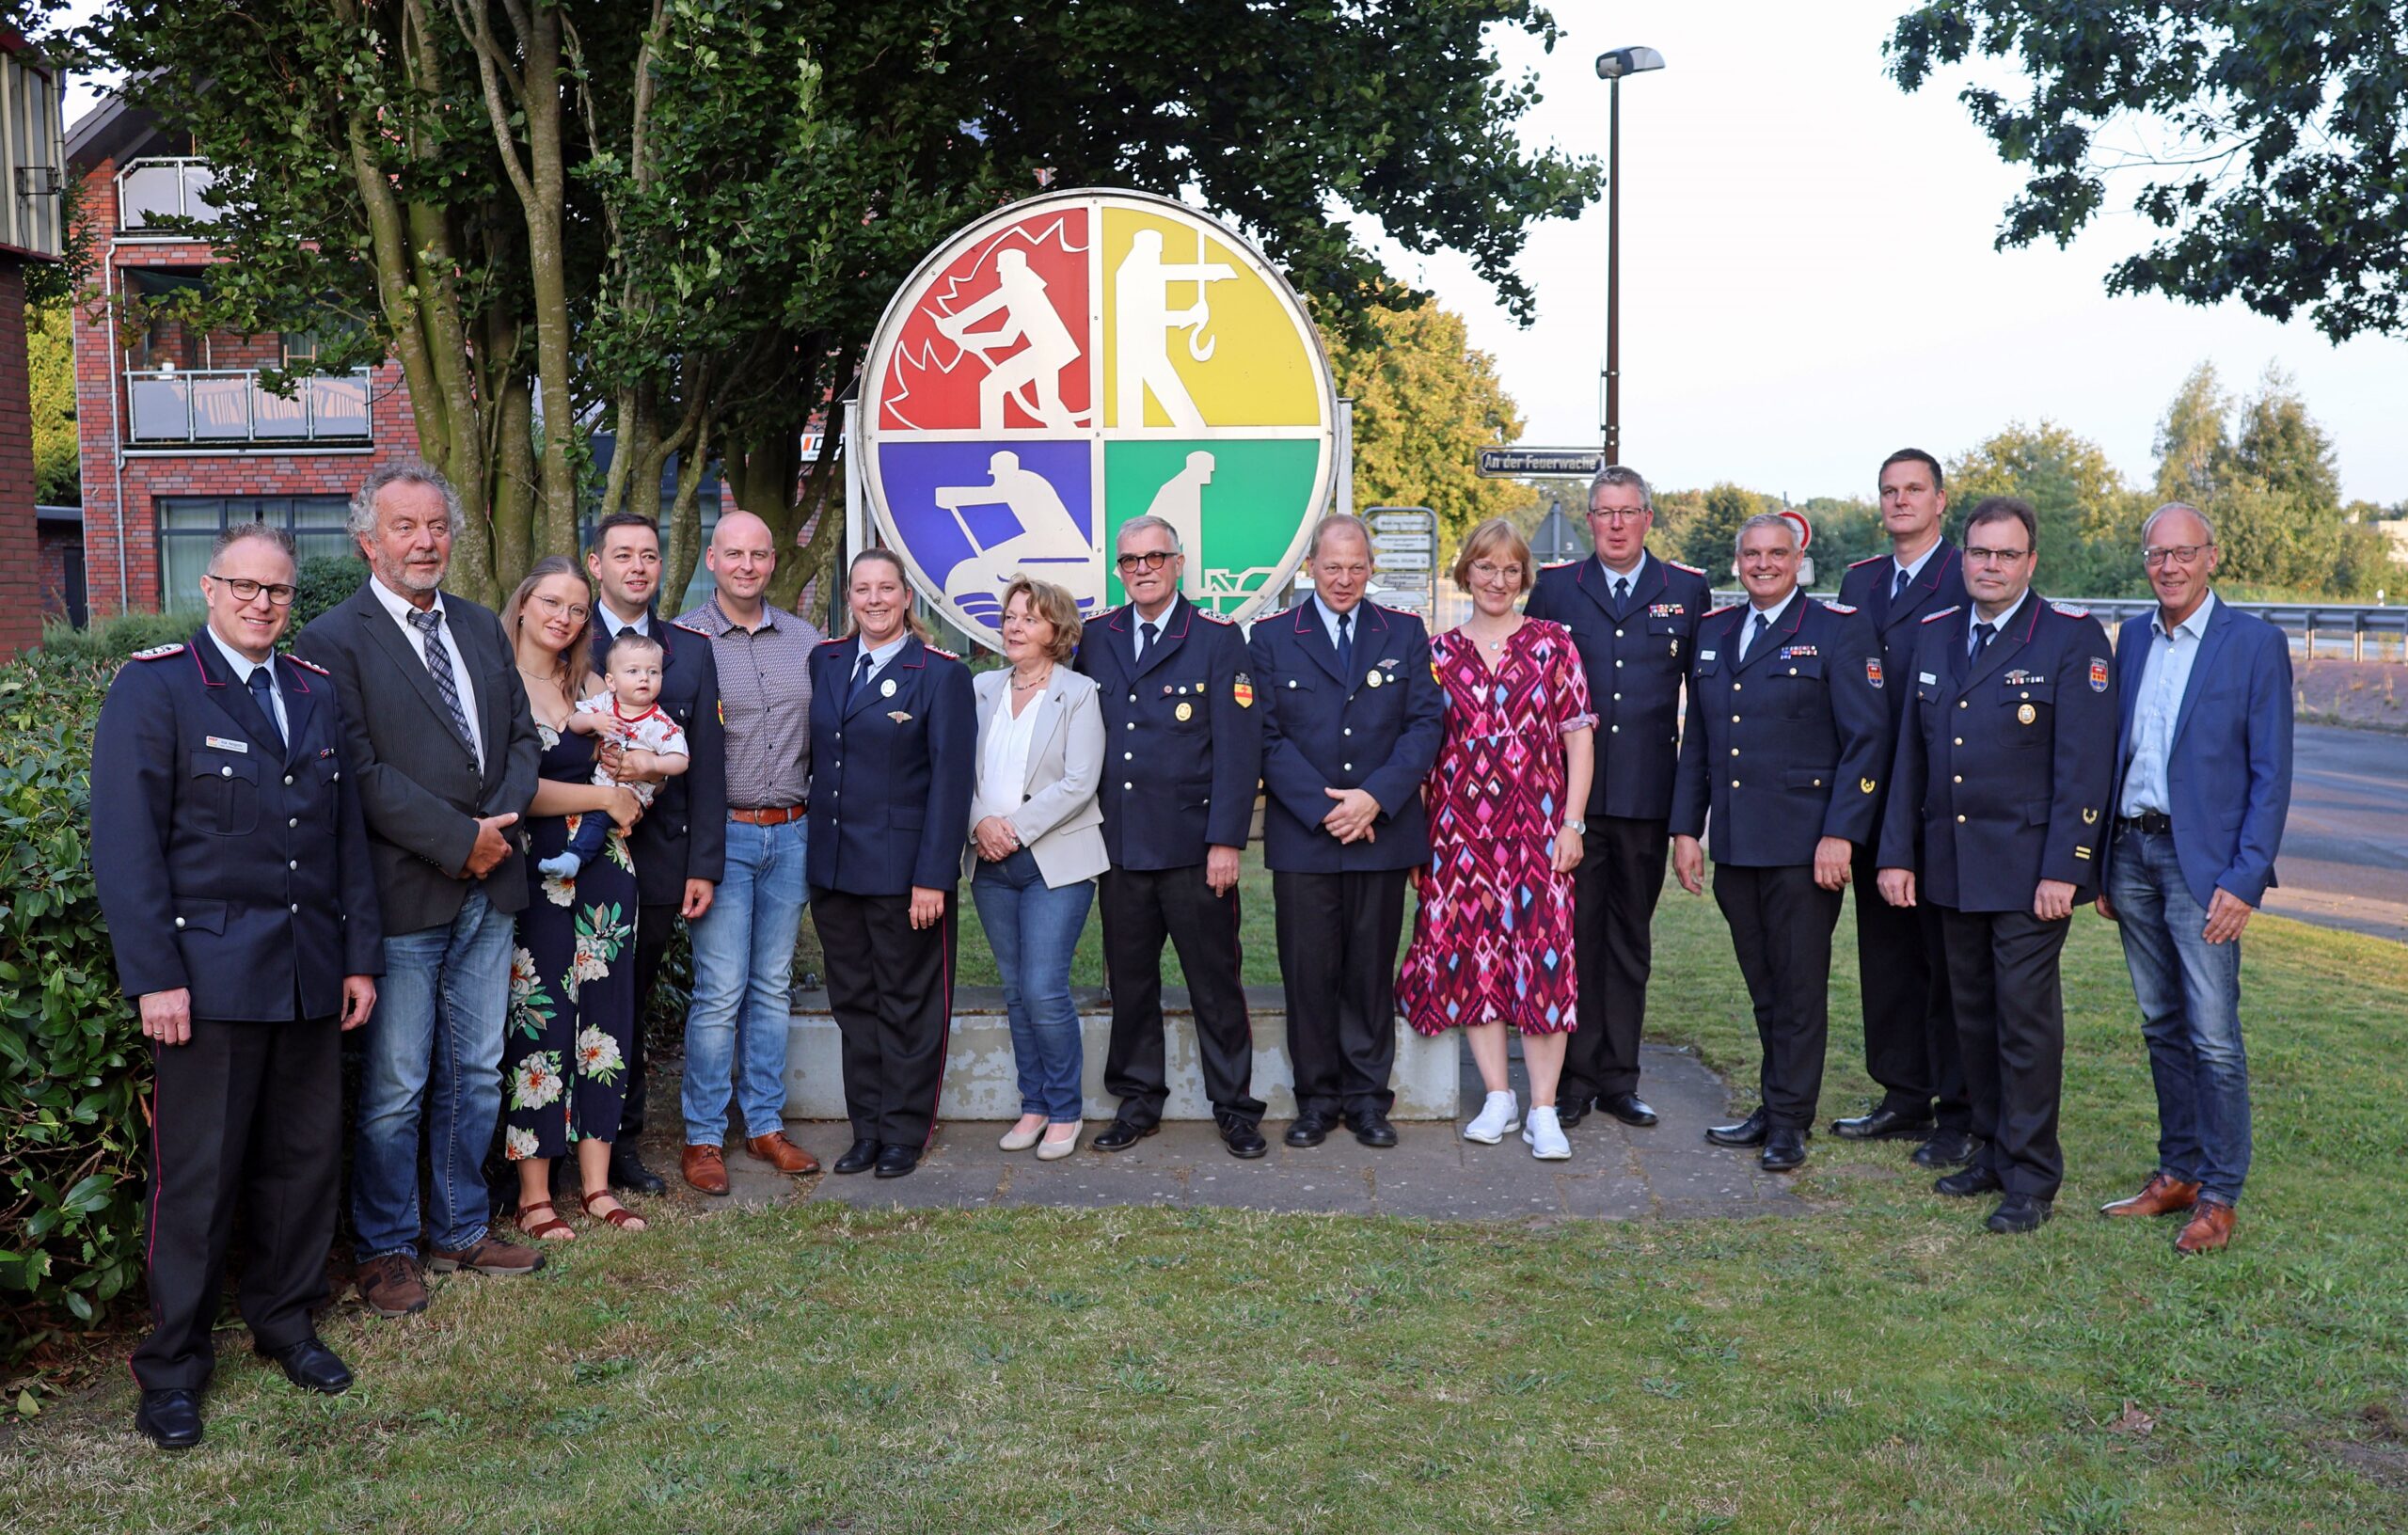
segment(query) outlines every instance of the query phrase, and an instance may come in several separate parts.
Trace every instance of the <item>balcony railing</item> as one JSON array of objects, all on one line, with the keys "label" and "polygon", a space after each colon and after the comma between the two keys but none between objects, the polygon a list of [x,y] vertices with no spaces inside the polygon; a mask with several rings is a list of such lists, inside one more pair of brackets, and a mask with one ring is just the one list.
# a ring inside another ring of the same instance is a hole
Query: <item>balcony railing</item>
[{"label": "balcony railing", "polygon": [[292,398],[279,397],[261,387],[258,370],[163,370],[129,372],[126,376],[132,447],[180,444],[269,446],[295,444],[361,444],[371,438],[370,371],[363,368],[351,372],[301,378]]},{"label": "balcony railing", "polygon": [[140,234],[163,219],[182,217],[214,222],[220,211],[207,197],[215,181],[215,171],[206,160],[195,158],[147,158],[131,161],[117,176],[119,210],[119,229],[122,233]]}]

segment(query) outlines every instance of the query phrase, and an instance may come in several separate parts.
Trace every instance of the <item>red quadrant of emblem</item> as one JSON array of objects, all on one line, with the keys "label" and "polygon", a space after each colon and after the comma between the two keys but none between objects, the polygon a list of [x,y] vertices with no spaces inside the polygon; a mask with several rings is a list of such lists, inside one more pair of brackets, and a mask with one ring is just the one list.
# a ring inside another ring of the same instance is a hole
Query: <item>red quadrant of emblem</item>
[{"label": "red quadrant of emblem", "polygon": [[[1092,422],[1088,264],[1089,215],[1085,208],[1061,208],[1018,222],[969,249],[934,277],[900,332],[881,391],[880,427],[887,430],[1037,428]],[[1000,411],[1001,421],[981,420]]]}]

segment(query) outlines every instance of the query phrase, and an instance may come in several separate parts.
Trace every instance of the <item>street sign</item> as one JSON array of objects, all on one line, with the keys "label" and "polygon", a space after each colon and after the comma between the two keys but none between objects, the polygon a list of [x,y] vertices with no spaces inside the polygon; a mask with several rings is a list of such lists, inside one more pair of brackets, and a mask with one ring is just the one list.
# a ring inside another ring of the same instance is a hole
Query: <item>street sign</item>
[{"label": "street sign", "polygon": [[1484,448],[1476,450],[1476,473],[1481,477],[1592,478],[1606,463],[1602,450],[1568,448]]},{"label": "street sign", "polygon": [[1367,518],[1376,533],[1405,532],[1429,530],[1434,524],[1434,514],[1424,511],[1414,510],[1402,512],[1388,511],[1373,513]]},{"label": "street sign", "polygon": [[1376,568],[1382,571],[1423,571],[1433,567],[1433,554],[1426,549],[1415,551],[1383,549],[1375,557]]},{"label": "street sign", "polygon": [[1326,359],[1305,309],[1281,277],[1234,230],[1175,201],[1147,194],[1086,188],[1012,202],[964,228],[925,260],[888,307],[864,364],[860,419],[863,490],[881,534],[902,558],[914,587],[974,640],[999,651],[1001,593],[1021,572],[1066,586],[1085,616],[1126,598],[1108,560],[1120,526],[1144,514],[1170,522],[1185,554],[1182,592],[1206,611],[1244,621],[1278,597],[1337,478],[1337,401]]},{"label": "street sign", "polygon": [[1434,545],[1434,535],[1427,532],[1380,532],[1374,534],[1373,545],[1375,549],[1383,552],[1394,550],[1430,550]]}]

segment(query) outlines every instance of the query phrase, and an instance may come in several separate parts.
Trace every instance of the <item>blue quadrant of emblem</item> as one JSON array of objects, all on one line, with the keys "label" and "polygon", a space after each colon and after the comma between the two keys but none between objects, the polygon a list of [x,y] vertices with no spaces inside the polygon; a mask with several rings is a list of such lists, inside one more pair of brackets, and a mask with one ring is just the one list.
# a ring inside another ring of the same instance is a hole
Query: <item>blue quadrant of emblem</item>
[{"label": "blue quadrant of emblem", "polygon": [[1086,614],[1101,608],[1104,572],[1095,550],[1096,516],[1088,445],[1085,441],[1054,442],[1041,440],[910,442],[888,439],[877,447],[879,474],[898,541],[950,602],[977,623],[999,625],[1003,592],[1020,572],[1066,587]]}]

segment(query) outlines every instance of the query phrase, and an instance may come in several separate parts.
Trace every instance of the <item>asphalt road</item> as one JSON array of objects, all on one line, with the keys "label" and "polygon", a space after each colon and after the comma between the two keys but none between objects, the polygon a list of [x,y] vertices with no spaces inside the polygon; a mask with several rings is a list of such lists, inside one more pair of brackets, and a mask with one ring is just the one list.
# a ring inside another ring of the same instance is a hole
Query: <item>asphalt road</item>
[{"label": "asphalt road", "polygon": [[2268,893],[2264,909],[2285,916],[2408,942],[2408,736],[2304,724],[2296,730],[2293,790],[2289,815],[2276,868],[2280,885]]}]

